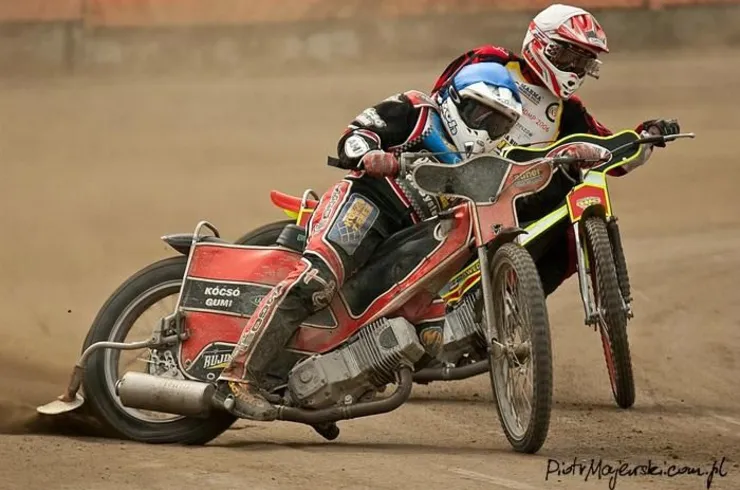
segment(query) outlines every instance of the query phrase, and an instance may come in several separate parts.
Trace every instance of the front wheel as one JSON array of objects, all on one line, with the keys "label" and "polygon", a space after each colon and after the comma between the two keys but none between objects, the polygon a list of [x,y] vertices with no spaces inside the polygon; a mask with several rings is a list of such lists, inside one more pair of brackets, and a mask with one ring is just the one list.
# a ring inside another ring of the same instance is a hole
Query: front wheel
[{"label": "front wheel", "polygon": [[619,407],[628,409],[635,403],[635,390],[630,349],[626,327],[627,317],[618,275],[606,223],[601,217],[593,216],[583,221],[590,262],[590,272],[602,343],[613,396]]},{"label": "front wheel", "polygon": [[490,376],[499,419],[508,441],[517,452],[536,453],[546,441],[550,423],[553,385],[553,374],[550,329],[544,291],[534,261],[525,249],[513,243],[508,243],[499,248],[494,255],[491,267],[491,274],[494,314],[496,322],[493,332],[495,337],[490,354]]}]

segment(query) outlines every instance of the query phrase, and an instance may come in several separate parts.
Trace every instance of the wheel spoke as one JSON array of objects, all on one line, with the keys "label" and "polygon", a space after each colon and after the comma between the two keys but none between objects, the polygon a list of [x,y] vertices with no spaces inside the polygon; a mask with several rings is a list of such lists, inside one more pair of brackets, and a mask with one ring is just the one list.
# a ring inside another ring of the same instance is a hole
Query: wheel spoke
[{"label": "wheel spoke", "polygon": [[[179,291],[179,282],[160,285],[144,294],[119,317],[111,332],[111,338],[123,342],[129,342],[146,338],[152,335],[155,329],[159,328],[159,322],[161,318],[172,313],[172,308],[167,309],[168,303],[173,305]],[[171,377],[176,373],[175,377],[182,377],[177,366],[171,365],[175,360],[169,351],[153,352],[148,348],[135,351],[120,351],[110,350],[106,351],[105,356],[107,367],[107,379],[111,393],[115,393],[114,385],[118,378],[138,362],[143,362],[147,367],[142,370],[146,373]],[[114,399],[121,409],[140,420],[152,423],[163,423],[181,419],[182,416],[129,408],[122,405],[119,398],[115,395]],[[156,311],[165,311],[163,315],[156,315]]]}]

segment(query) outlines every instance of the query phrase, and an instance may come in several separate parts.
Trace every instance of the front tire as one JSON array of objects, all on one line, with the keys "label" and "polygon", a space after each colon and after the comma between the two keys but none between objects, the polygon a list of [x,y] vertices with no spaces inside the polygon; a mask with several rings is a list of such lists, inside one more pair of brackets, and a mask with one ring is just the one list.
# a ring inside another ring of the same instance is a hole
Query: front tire
[{"label": "front tire", "polygon": [[602,218],[594,216],[586,219],[583,225],[589,252],[591,275],[596,306],[599,313],[599,325],[607,368],[614,399],[621,408],[629,408],[635,403],[635,389],[630,349],[627,332],[627,315],[623,305],[621,289],[606,223]]},{"label": "front tire", "polygon": [[[106,431],[117,437],[153,444],[172,443],[195,445],[203,445],[218,437],[232,425],[237,418],[224,412],[217,412],[207,419],[179,417],[171,421],[151,421],[136,415],[136,410],[124,408],[115,392],[115,383],[118,378],[118,372],[113,372],[113,366],[117,367],[121,352],[108,349],[99,351],[92,355],[87,364],[83,380],[83,387],[90,413],[105,426]],[[138,317],[150,307],[168,296],[179,293],[186,268],[187,256],[177,256],[156,262],[136,273],[122,284],[110,297],[103,306],[95,319],[84,343],[83,350],[93,343],[101,341],[123,341]],[[282,221],[260,227],[240,237],[235,243],[246,245],[267,246],[274,244],[285,225],[293,221]]]},{"label": "front tire", "polygon": [[[540,449],[548,435],[551,413],[553,382],[552,353],[549,322],[544,292],[534,261],[525,249],[513,243],[508,243],[499,248],[493,257],[491,274],[494,310],[496,317],[495,334],[499,344],[492,347],[490,355],[490,375],[493,393],[500,422],[508,441],[517,452],[534,453]],[[529,414],[523,415],[525,404],[514,401],[508,383],[511,379],[512,364],[519,375],[528,364],[531,370]],[[525,339],[522,332],[516,332],[517,327],[523,330],[529,327],[529,338]],[[518,326],[509,325],[513,320]]]}]

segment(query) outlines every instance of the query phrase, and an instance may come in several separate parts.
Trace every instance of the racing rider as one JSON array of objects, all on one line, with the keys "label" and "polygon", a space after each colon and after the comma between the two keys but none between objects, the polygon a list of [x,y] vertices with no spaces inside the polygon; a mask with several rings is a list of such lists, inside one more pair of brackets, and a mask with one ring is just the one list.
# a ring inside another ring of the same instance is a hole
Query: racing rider
[{"label": "racing rider", "polygon": [[429,218],[450,207],[452,203],[445,199],[422,194],[409,180],[398,176],[400,152],[428,150],[431,159],[444,163],[459,162],[466,155],[494,151],[497,140],[510,131],[522,113],[522,102],[510,72],[498,62],[474,64],[461,69],[453,76],[444,96],[434,100],[422,92],[410,91],[392,96],[365,110],[353,120],[338,142],[338,159],[329,159],[331,164],[351,171],[323,195],[309,222],[306,246],[300,264],[262,300],[246,325],[229,363],[219,378],[216,399],[222,403],[231,396],[234,403],[225,404],[238,417],[259,420],[274,420],[277,410],[267,399],[269,390],[285,383],[289,371],[277,365],[275,359],[302,322],[312,314],[328,306],[337,290],[365,263],[384,238],[419,221]]},{"label": "racing rider", "polygon": [[[460,69],[482,62],[494,62],[505,66],[515,78],[523,102],[523,115],[512,130],[499,144],[499,149],[507,144],[518,145],[546,146],[561,138],[577,133],[586,133],[607,137],[613,133],[590,115],[579,98],[573,95],[583,84],[587,76],[599,78],[600,54],[609,52],[605,32],[597,21],[589,12],[577,7],[559,4],[554,4],[541,11],[529,24],[520,55],[494,45],[485,45],[464,53],[449,64],[433,87],[432,94],[444,98],[451,81]],[[552,240],[550,248],[536,259],[545,291],[548,296],[567,278],[575,272],[573,229],[568,227],[567,238]],[[559,206],[577,181],[577,171],[568,176],[558,170],[548,186],[540,192],[520,199],[517,203],[518,216],[521,223],[529,222],[542,218]],[[635,132],[667,135],[678,133],[680,129],[676,119],[644,121]],[[652,153],[652,145],[642,145],[640,154],[634,161],[610,171],[611,175],[622,176],[645,163]]]}]

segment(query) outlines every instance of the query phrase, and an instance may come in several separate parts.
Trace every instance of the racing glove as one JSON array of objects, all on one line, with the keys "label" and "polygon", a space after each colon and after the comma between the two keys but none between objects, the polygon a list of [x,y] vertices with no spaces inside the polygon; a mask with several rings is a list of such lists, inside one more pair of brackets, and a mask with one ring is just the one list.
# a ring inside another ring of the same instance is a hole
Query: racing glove
[{"label": "racing glove", "polygon": [[[660,135],[664,136],[676,134],[680,133],[680,127],[677,119],[658,119],[654,120],[649,120],[642,123],[638,129],[646,131],[654,136]],[[666,146],[665,142],[654,143],[654,146],[662,147]]]},{"label": "racing glove", "polygon": [[609,154],[607,149],[597,145],[588,143],[575,143],[565,147],[561,153],[564,156],[577,158],[580,159],[571,164],[571,169],[575,171],[579,169],[583,169],[585,170],[601,163],[601,162],[597,160],[606,161]]},{"label": "racing glove", "polygon": [[360,161],[361,166],[369,176],[377,178],[389,177],[393,177],[397,176],[400,170],[400,164],[396,157],[391,153],[385,152],[381,150],[371,150],[364,155]]}]

